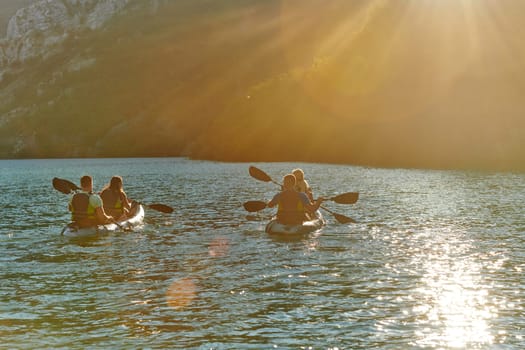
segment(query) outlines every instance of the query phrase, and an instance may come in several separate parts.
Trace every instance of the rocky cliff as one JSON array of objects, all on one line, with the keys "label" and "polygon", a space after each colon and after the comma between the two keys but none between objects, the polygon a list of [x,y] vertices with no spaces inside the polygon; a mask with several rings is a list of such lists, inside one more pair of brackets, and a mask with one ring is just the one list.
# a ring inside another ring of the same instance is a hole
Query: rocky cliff
[{"label": "rocky cliff", "polygon": [[0,41],[0,68],[5,70],[8,65],[19,62],[24,62],[35,57],[48,55],[56,50],[58,46],[74,32],[86,29],[95,30],[100,28],[112,17],[123,10],[130,0],[40,0],[27,7],[18,10],[8,23],[6,38]]}]

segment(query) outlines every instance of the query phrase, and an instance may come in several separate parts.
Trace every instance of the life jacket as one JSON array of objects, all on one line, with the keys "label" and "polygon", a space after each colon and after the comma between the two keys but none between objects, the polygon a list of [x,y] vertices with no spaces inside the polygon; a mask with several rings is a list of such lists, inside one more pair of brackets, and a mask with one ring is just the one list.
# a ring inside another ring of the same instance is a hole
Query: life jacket
[{"label": "life jacket", "polygon": [[283,224],[300,224],[307,219],[305,213],[305,209],[302,201],[298,192],[289,190],[281,192],[278,203],[277,220]]},{"label": "life jacket", "polygon": [[103,202],[104,211],[109,215],[117,218],[121,216],[124,212],[122,201],[122,195],[120,192],[116,193],[112,191],[112,190],[108,188],[103,191],[100,195]]},{"label": "life jacket", "polygon": [[90,204],[90,199],[91,193],[81,192],[73,195],[71,202],[72,221],[81,227],[87,227],[97,225],[97,220],[95,208]]}]

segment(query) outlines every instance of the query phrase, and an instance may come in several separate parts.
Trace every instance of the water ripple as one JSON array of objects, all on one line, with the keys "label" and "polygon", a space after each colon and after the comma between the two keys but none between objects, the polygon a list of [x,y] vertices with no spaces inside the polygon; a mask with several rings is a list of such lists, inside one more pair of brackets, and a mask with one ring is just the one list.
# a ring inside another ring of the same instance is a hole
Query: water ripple
[{"label": "water ripple", "polygon": [[[491,348],[520,349],[523,344],[525,285],[522,280],[525,263],[525,176],[517,174],[485,174],[462,172],[375,169],[354,167],[301,164],[317,194],[334,195],[344,190],[361,192],[358,204],[349,206],[328,204],[333,210],[358,220],[358,224],[340,225],[327,213],[328,225],[317,235],[289,238],[269,236],[263,232],[270,211],[248,216],[241,207],[245,200],[269,200],[276,189],[271,184],[261,183],[249,177],[246,164],[230,164],[171,159],[121,160],[81,160],[3,161],[0,205],[4,207],[4,218],[0,224],[1,303],[0,334],[5,348],[74,348],[289,349],[427,349],[487,349]],[[50,180],[56,176],[77,180],[88,168],[98,188],[114,174],[123,174],[128,195],[148,203],[164,203],[175,207],[175,213],[168,216],[148,209],[146,224],[132,232],[74,241],[58,235],[68,216],[66,209],[67,197],[51,189]],[[277,179],[298,164],[279,163],[258,165]]]}]

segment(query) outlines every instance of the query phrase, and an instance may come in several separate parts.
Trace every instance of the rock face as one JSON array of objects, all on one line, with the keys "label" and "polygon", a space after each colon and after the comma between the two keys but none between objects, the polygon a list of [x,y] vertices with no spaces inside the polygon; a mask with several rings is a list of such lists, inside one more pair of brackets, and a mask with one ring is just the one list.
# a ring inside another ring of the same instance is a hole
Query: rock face
[{"label": "rock face", "polygon": [[40,0],[25,8],[18,10],[8,23],[6,39],[0,40],[0,70],[13,63],[20,62],[52,52],[57,46],[65,40],[72,31],[86,29],[94,30],[103,26],[107,21],[126,7],[130,0]]},{"label": "rock face", "polygon": [[[32,124],[41,117],[52,124],[54,119],[46,113],[58,109],[72,101],[82,111],[82,98],[77,96],[77,82],[75,78],[67,80],[73,73],[82,75],[82,71],[92,69],[99,60],[100,52],[91,50],[93,42],[83,40],[98,30],[103,31],[100,38],[113,30],[107,25],[118,16],[129,26],[130,19],[126,20],[126,16],[142,18],[146,16],[153,16],[162,11],[162,7],[168,4],[169,0],[26,0],[25,4],[19,3],[19,10],[15,12],[13,3],[10,2],[13,15],[9,20],[3,22],[7,28],[5,37],[0,38],[0,157],[16,157],[35,156],[34,150],[44,149],[48,139],[57,140],[64,138],[47,131],[41,133],[35,130],[42,129]],[[82,79],[80,85],[92,87],[90,79]],[[82,155],[76,148],[72,147],[69,156]],[[73,40],[83,49],[67,46]],[[114,41],[108,40],[106,43],[109,50]],[[54,125],[64,125],[63,120]]]}]

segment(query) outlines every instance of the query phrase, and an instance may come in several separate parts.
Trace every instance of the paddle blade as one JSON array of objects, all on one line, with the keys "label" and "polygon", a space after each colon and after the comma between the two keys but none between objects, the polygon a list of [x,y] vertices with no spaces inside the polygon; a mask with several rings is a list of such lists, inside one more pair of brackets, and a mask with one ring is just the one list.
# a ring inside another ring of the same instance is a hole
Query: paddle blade
[{"label": "paddle blade", "polygon": [[356,203],[359,197],[359,193],[353,192],[350,192],[338,195],[331,198],[329,199],[339,204],[352,204]]},{"label": "paddle blade", "polygon": [[328,212],[333,215],[338,222],[342,224],[353,223],[357,223],[352,218],[345,216],[341,214],[336,213],[323,206],[320,206],[320,208]]},{"label": "paddle blade", "polygon": [[175,210],[171,207],[163,204],[148,204],[150,205],[145,205],[149,208],[163,213],[167,213],[168,214],[173,212]]},{"label": "paddle blade", "polygon": [[256,212],[264,209],[268,206],[267,205],[265,202],[261,201],[247,201],[249,202],[245,202],[243,205],[246,211],[251,212]]},{"label": "paddle blade", "polygon": [[356,223],[357,222],[353,219],[349,217],[342,215],[343,214],[332,213],[333,215],[339,223],[344,224],[352,223]]},{"label": "paddle blade", "polygon": [[70,181],[64,179],[56,178],[57,177],[53,178],[52,183],[53,187],[60,192],[66,194],[70,194],[70,193],[81,189],[76,185]]},{"label": "paddle blade", "polygon": [[270,176],[263,171],[253,166],[250,166],[249,168],[249,172],[251,176],[258,180],[266,182],[271,182],[272,180]]}]

